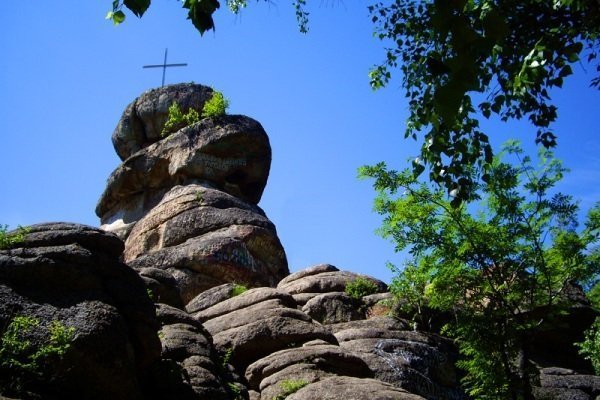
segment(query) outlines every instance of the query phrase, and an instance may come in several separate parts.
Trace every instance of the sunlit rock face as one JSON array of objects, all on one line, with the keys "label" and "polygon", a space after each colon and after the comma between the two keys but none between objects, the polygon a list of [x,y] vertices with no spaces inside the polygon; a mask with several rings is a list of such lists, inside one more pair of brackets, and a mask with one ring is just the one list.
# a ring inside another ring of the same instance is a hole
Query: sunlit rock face
[{"label": "sunlit rock face", "polygon": [[126,108],[112,136],[116,152],[123,161],[109,177],[107,186],[98,203],[96,211],[101,220],[101,228],[116,234],[125,241],[124,260],[135,269],[156,268],[169,272],[176,281],[184,304],[206,289],[228,282],[238,282],[253,286],[275,286],[288,272],[286,257],[273,224],[258,206],[268,178],[271,160],[271,150],[268,137],[260,123],[246,116],[232,115],[203,119],[165,137],[159,135],[167,119],[169,106],[176,101],[184,113],[191,107],[201,112],[204,103],[211,97],[212,89],[201,85],[180,84],[152,90],[143,94]]}]

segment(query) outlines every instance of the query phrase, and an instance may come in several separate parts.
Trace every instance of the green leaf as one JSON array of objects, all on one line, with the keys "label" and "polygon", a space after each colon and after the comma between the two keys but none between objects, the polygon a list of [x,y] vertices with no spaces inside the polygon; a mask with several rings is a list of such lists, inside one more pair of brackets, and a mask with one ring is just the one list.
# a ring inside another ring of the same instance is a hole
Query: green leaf
[{"label": "green leaf", "polygon": [[568,61],[572,63],[577,62],[579,59],[579,55],[583,48],[583,43],[579,42],[577,42],[567,46],[564,50],[564,52],[567,57]]},{"label": "green leaf", "polygon": [[151,1],[152,0],[123,0],[123,4],[138,17],[142,17],[150,5]]},{"label": "green leaf", "polygon": [[435,91],[434,98],[434,109],[442,118],[447,125],[452,125],[455,120],[465,92],[460,86],[453,81],[450,82],[440,87]]},{"label": "green leaf", "polygon": [[125,14],[121,11],[120,10],[113,13],[112,12],[112,17],[111,17],[114,24],[114,25],[118,25],[122,23],[125,19],[126,18]]},{"label": "green leaf", "polygon": [[214,30],[214,22],[211,15],[221,6],[217,0],[185,0],[183,7],[189,10],[188,17],[202,36],[207,30]]}]

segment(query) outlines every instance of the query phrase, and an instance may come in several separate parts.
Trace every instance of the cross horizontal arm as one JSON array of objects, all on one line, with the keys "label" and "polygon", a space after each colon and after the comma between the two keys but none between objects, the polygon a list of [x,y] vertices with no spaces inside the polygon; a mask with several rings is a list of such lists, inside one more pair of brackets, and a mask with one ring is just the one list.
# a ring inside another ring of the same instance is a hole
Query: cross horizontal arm
[{"label": "cross horizontal arm", "polygon": [[154,68],[158,67],[161,68],[170,67],[187,66],[187,63],[182,63],[178,64],[170,64],[152,65],[148,65],[142,67],[144,68]]}]

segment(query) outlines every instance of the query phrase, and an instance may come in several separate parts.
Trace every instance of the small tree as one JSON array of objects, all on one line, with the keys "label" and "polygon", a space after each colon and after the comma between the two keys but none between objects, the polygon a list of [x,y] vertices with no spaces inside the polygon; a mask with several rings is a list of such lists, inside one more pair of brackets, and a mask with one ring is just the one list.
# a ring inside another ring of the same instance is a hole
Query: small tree
[{"label": "small tree", "polygon": [[229,100],[225,98],[222,92],[214,90],[212,95],[210,99],[206,102],[203,108],[201,116],[204,118],[213,118],[225,115],[227,110],[229,106]]},{"label": "small tree", "polygon": [[516,142],[507,144],[503,153],[516,158],[517,166],[513,166],[496,158],[492,164],[489,180],[478,189],[481,194],[476,203],[452,205],[444,190],[419,183],[410,169],[400,173],[386,170],[384,164],[361,168],[361,176],[375,178],[374,186],[378,192],[375,204],[376,211],[385,216],[380,233],[394,242],[398,251],[408,248],[412,258],[411,267],[397,276],[392,284],[393,293],[414,302],[416,308],[425,300],[431,307],[455,314],[455,321],[446,327],[446,332],[455,338],[463,357],[458,366],[467,371],[463,382],[470,394],[477,399],[532,399],[527,362],[527,336],[543,319],[534,319],[532,311],[545,306],[561,307],[561,293],[569,281],[587,281],[597,273],[597,264],[586,262],[586,249],[598,239],[600,225],[597,217],[600,205],[593,209],[584,229],[577,232],[576,215],[578,208],[569,196],[549,193],[566,170],[547,150],[540,154],[541,167],[535,170]]}]

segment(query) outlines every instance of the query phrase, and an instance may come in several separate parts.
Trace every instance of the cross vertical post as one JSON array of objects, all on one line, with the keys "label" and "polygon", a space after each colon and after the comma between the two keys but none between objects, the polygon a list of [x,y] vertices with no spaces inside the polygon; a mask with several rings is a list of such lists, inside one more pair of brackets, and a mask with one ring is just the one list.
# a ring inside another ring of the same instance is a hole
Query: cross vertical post
[{"label": "cross vertical post", "polygon": [[165,51],[163,64],[151,65],[146,65],[142,67],[145,68],[162,68],[163,70],[161,87],[163,87],[165,82],[165,78],[166,68],[170,67],[174,67],[187,66],[187,63],[167,64],[167,56],[168,50],[166,47]]}]

